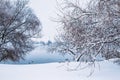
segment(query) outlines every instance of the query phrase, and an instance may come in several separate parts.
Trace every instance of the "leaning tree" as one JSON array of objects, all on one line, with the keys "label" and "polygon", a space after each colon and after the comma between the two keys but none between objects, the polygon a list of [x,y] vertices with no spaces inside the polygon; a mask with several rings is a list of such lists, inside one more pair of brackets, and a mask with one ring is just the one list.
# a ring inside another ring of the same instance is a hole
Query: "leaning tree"
[{"label": "leaning tree", "polygon": [[32,43],[31,41],[31,37],[32,37],[38,33],[40,33],[41,29],[41,25],[39,20],[35,14],[34,14],[32,10],[28,5],[28,1],[26,0],[0,0],[0,61],[8,60],[17,61],[24,58],[24,56],[27,52],[32,50],[33,47],[31,43]]},{"label": "leaning tree", "polygon": [[59,36],[57,36],[57,41],[52,47],[50,50],[55,51],[66,54],[67,53],[73,55],[74,59],[77,61],[91,61],[93,62],[99,57],[106,59],[115,58],[120,58],[120,0],[91,0],[86,7],[81,7],[80,3],[79,5],[80,0],[75,1],[77,2],[72,2],[69,0],[65,0],[64,4],[60,7],[60,12],[58,15],[58,24],[59,22],[61,26],[61,30],[59,30]]}]

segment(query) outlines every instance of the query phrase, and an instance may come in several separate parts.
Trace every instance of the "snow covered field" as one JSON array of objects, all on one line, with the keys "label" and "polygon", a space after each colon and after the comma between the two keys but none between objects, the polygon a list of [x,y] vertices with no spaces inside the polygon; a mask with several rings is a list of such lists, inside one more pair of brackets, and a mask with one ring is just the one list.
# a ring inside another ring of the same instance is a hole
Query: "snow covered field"
[{"label": "snow covered field", "polygon": [[[120,80],[120,65],[114,64],[113,62],[109,61],[100,61],[102,62],[98,62],[100,66],[100,70],[97,64],[94,70],[94,72],[90,77],[89,75],[91,71],[92,68],[88,68],[82,69],[77,68],[77,70],[71,70],[76,68],[74,67],[76,66],[80,63],[70,62],[72,63],[53,63],[41,64],[37,64],[21,65],[12,65],[4,64],[0,64],[0,80]],[[82,62],[82,66],[84,65]]]},{"label": "snow covered field", "polygon": [[[52,54],[46,51],[47,46],[39,46],[39,44],[38,43],[38,47],[36,47],[33,51],[26,55],[25,60],[20,60],[20,62],[16,62],[14,63],[10,61],[5,62],[1,62],[0,67],[0,80],[119,80],[120,78],[120,65],[115,64],[114,65],[113,60],[105,61],[101,61],[94,63],[96,64],[95,67],[93,66],[88,67],[84,69],[82,69],[86,66],[85,63],[81,63],[81,67],[80,65],[79,69],[78,66],[80,63],[72,62],[63,62],[67,59],[73,60],[71,59],[73,58],[68,55],[63,56],[58,54],[59,53],[53,54]],[[93,72],[91,76],[90,77],[91,72]],[[46,64],[43,64],[44,63]]]}]

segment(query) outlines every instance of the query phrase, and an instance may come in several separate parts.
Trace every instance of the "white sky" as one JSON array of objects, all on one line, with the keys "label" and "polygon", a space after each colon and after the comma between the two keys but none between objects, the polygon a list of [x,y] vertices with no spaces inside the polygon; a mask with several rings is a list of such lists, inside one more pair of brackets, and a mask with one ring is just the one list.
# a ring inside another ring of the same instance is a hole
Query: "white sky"
[{"label": "white sky", "polygon": [[36,15],[37,15],[41,22],[43,27],[42,33],[43,35],[42,39],[39,39],[44,41],[51,40],[53,41],[54,39],[54,37],[56,33],[56,23],[52,21],[52,20],[56,13],[55,10],[56,12],[55,4],[56,6],[56,0],[30,0],[30,5],[34,11]]},{"label": "white sky", "polygon": [[[56,0],[29,0],[31,1],[29,3],[30,5],[34,11],[36,15],[37,15],[40,20],[42,24],[43,28],[42,32],[43,36],[40,40],[45,41],[51,40],[54,41],[54,36],[55,36],[57,32],[56,29],[58,25],[57,24],[57,23],[52,21],[53,18],[55,18],[57,12],[58,12],[56,8]],[[87,0],[80,0],[83,7],[83,4],[85,4]],[[63,1],[61,0],[57,0],[58,1]]]}]

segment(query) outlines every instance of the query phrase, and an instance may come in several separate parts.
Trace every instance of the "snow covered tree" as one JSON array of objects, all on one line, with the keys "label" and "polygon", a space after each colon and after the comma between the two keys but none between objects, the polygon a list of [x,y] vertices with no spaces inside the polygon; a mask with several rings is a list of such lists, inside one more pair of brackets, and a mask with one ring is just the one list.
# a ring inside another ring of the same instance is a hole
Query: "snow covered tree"
[{"label": "snow covered tree", "polygon": [[32,37],[38,33],[40,33],[41,29],[41,25],[40,22],[37,17],[33,12],[31,8],[28,5],[28,1],[26,0],[0,0],[0,61],[8,60],[17,61],[22,58],[23,59],[25,54],[29,51],[31,51],[33,47],[32,48],[31,42],[32,44],[31,40],[31,36]]},{"label": "snow covered tree", "polygon": [[116,58],[120,58],[120,0],[91,0],[85,8],[81,7],[79,3],[80,1],[81,0],[76,0],[76,2],[73,2],[69,0],[65,0],[64,4],[61,7],[60,12],[62,12],[58,14],[59,18],[58,19],[58,23],[63,26],[61,26],[61,30],[59,30],[59,35],[57,38],[57,43],[52,46],[51,50],[53,51],[57,51],[65,54],[68,53],[74,56],[74,59],[77,61],[86,61],[86,62],[90,61],[94,62],[97,58],[98,56],[103,58],[105,59]]}]

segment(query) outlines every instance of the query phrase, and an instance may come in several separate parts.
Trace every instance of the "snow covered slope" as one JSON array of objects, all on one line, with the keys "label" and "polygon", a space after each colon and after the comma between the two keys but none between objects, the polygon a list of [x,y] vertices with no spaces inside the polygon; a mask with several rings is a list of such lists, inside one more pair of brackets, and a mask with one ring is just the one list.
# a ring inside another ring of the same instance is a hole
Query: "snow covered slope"
[{"label": "snow covered slope", "polygon": [[[120,65],[113,64],[111,61],[100,61],[102,62],[97,62],[96,64],[100,63],[99,64],[100,66],[100,70],[97,64],[94,71],[94,72],[90,77],[89,75],[92,68],[86,68],[81,70],[77,69],[79,70],[71,70],[76,68],[75,67],[80,63],[70,62],[72,63],[53,63],[41,64],[20,65],[14,65],[0,64],[0,80],[120,80]],[[84,65],[82,62],[82,66]]]}]

